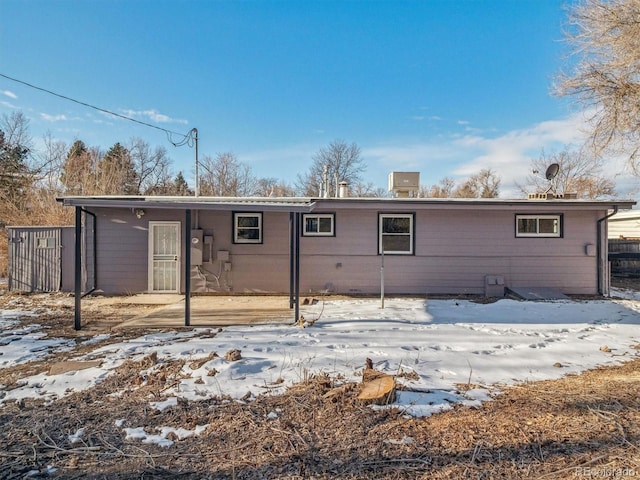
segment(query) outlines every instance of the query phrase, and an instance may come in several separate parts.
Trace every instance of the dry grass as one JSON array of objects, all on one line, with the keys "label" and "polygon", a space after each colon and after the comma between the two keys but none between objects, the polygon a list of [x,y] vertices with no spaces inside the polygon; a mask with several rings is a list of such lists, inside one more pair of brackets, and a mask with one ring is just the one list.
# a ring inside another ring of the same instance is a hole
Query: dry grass
[{"label": "dry grass", "polygon": [[[479,408],[460,407],[425,419],[409,419],[397,411],[377,413],[355,402],[355,389],[345,389],[342,396],[324,397],[335,384],[326,376],[317,376],[279,396],[264,395],[249,404],[209,398],[199,402],[180,401],[177,406],[159,413],[148,404],[179,379],[180,363],[164,365],[140,388],[139,372],[151,366],[156,359],[148,357],[139,363],[126,362],[110,379],[88,391],[72,395],[48,405],[33,401],[7,403],[0,411],[3,478],[21,478],[29,471],[52,465],[63,478],[107,478],[235,478],[239,479],[292,478],[577,478],[603,473],[640,475],[640,359],[618,367],[603,368],[561,380],[533,383],[510,388]],[[118,420],[128,427],[144,426],[148,433],[161,426],[193,428],[197,425],[208,425],[205,433],[164,448],[127,440]],[[81,443],[71,444],[68,437],[82,427],[87,430]],[[125,395],[109,396],[111,392],[123,390]],[[275,419],[268,418],[270,412],[278,412]]]},{"label": "dry grass", "polygon": [[[176,385],[181,377],[182,362],[157,364],[157,357],[149,356],[138,362],[126,362],[101,384],[50,403],[34,399],[0,405],[0,478],[12,479],[23,478],[30,472],[45,472],[48,466],[58,469],[51,475],[63,478],[181,478],[190,479],[343,478],[350,479],[549,478],[640,478],[640,358],[619,366],[602,368],[558,380],[523,384],[505,389],[492,401],[477,408],[459,406],[447,412],[422,419],[407,418],[401,411],[376,412],[356,402],[357,388],[331,389],[342,384],[340,380],[321,375],[294,386],[281,396],[265,393],[249,404],[222,398],[207,398],[197,402],[180,400],[176,406],[160,412],[151,407],[150,402],[161,399],[164,391]],[[164,425],[191,429],[198,425],[208,425],[200,436],[177,440],[169,448],[125,439],[124,427],[142,427],[151,434]],[[0,383],[11,385],[22,377],[46,370],[51,360],[0,370]],[[51,330],[57,336],[88,335],[91,331],[74,332],[62,322]],[[82,427],[86,430],[80,442],[72,443],[68,437]],[[140,331],[118,331],[118,335],[140,335]],[[54,360],[65,360],[67,353],[62,352]]]}]

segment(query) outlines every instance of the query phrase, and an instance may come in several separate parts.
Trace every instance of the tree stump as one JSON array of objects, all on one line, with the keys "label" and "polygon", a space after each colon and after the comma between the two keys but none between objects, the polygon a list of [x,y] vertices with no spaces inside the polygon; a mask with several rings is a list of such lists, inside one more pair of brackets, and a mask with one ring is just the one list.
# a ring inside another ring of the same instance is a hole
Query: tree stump
[{"label": "tree stump", "polygon": [[395,400],[395,379],[391,376],[377,371],[375,375],[369,374],[360,386],[360,392],[357,397],[358,401],[364,405],[374,404],[379,405],[385,405],[391,403]]}]

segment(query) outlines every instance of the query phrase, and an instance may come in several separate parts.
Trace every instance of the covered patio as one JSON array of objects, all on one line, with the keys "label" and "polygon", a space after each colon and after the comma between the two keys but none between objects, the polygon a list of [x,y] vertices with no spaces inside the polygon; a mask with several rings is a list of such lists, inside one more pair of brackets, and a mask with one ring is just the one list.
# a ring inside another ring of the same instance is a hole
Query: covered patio
[{"label": "covered patio", "polygon": [[[311,212],[316,204],[309,198],[272,199],[268,198],[248,198],[244,199],[219,197],[204,198],[181,197],[66,197],[58,199],[63,205],[74,207],[75,211],[74,328],[79,331],[82,326],[82,298],[96,290],[100,285],[93,285],[90,289],[83,288],[83,272],[87,271],[86,258],[87,244],[92,244],[94,279],[96,278],[96,259],[101,255],[96,240],[98,234],[94,214],[91,209],[97,207],[126,208],[142,216],[145,210],[160,209],[178,210],[184,212],[183,223],[184,245],[190,245],[192,228],[198,226],[198,212],[208,210],[243,211],[254,210],[289,213],[289,298],[282,297],[284,304],[260,309],[258,315],[254,306],[243,308],[226,309],[230,304],[223,305],[212,300],[215,296],[205,300],[192,297],[190,267],[191,269],[191,248],[185,248],[183,266],[184,280],[182,301],[172,303],[159,311],[136,320],[141,325],[156,325],[176,326],[176,315],[181,314],[181,326],[210,325],[229,325],[232,320],[247,322],[249,318],[265,318],[269,321],[288,321],[293,323],[299,319],[300,269],[300,230],[302,212]],[[87,218],[93,218],[93,233],[86,230]]]}]

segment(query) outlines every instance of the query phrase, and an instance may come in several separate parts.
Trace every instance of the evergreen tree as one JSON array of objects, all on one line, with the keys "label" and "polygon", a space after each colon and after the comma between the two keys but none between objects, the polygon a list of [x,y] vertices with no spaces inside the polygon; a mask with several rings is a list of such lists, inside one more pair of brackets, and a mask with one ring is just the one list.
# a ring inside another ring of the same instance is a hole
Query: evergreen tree
[{"label": "evergreen tree", "polygon": [[27,162],[29,151],[28,147],[18,144],[12,144],[7,140],[4,132],[0,129],[0,202],[19,208],[23,203],[29,186],[32,182],[32,177]]},{"label": "evergreen tree", "polygon": [[191,195],[191,190],[190,190],[186,181],[181,170],[176,176],[171,187],[170,195],[185,196]]},{"label": "evergreen tree", "polygon": [[129,151],[119,143],[115,143],[98,163],[98,186],[100,193],[107,194],[139,195],[139,187],[138,176],[131,158]]},{"label": "evergreen tree", "polygon": [[76,140],[70,148],[63,165],[60,180],[63,186],[65,194],[72,195],[94,194],[95,178],[94,168],[91,154],[82,140]]}]

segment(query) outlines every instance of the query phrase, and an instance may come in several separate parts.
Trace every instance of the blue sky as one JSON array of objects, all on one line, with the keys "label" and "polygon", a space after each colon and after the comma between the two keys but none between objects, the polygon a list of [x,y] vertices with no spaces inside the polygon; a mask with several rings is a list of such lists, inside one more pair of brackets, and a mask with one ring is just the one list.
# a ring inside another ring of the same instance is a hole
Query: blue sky
[{"label": "blue sky", "polygon": [[[491,167],[502,177],[502,197],[515,196],[514,181],[524,182],[531,158],[582,141],[582,116],[569,100],[550,96],[552,78],[567,62],[562,30],[566,17],[565,2],[556,0],[295,1],[40,0],[36,1],[1,0],[0,5],[0,72],[61,94],[177,132],[199,131],[201,155],[233,152],[259,176],[280,178],[293,184],[296,174],[307,171],[314,153],[336,138],[359,144],[367,169],[363,180],[385,188],[389,171],[421,171],[421,184],[434,184],[447,175],[459,179]],[[193,148],[171,146],[162,132],[97,112],[0,77],[0,115],[18,109],[28,116],[33,137],[46,133],[70,143],[76,139],[107,149],[134,136],[167,148],[175,171],[183,170],[190,183],[193,177]],[[631,187],[630,179],[618,177],[620,191]]]}]

